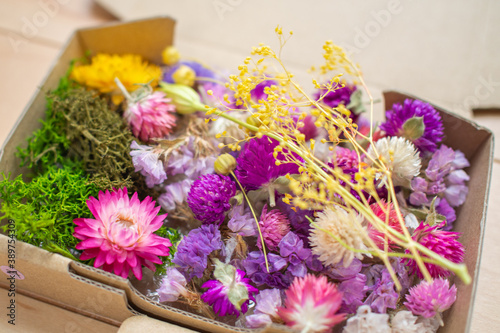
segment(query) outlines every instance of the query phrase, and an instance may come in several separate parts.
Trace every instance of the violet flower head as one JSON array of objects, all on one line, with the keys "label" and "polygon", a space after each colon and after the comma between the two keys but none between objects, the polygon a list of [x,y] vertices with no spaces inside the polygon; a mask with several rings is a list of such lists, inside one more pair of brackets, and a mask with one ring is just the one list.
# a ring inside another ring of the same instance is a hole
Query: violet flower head
[{"label": "violet flower head", "polygon": [[149,146],[143,145],[139,145],[135,140],[131,144],[131,149],[130,153],[136,172],[140,172],[145,178],[146,184],[150,188],[156,185],[163,183],[167,179],[167,175],[165,171],[165,167],[162,160],[160,159],[160,155],[156,152],[154,148]]},{"label": "violet flower head", "polygon": [[377,280],[375,284],[370,288],[372,292],[367,298],[364,303],[366,305],[370,305],[372,310],[378,313],[386,313],[388,308],[395,309],[396,307],[399,296],[398,292],[395,289],[394,283],[387,269],[382,271],[381,278]]},{"label": "violet flower head", "polygon": [[243,205],[239,206],[235,206],[229,214],[228,228],[233,232],[238,234],[242,236],[256,236],[257,230],[255,220],[252,215],[250,211],[244,209]]},{"label": "violet flower head", "polygon": [[248,327],[253,328],[257,328],[266,326],[272,323],[272,318],[279,318],[277,311],[278,307],[282,306],[281,292],[277,289],[266,289],[259,292],[259,293],[255,298],[256,305],[255,307],[254,314],[246,317],[246,323]]},{"label": "violet flower head", "polygon": [[[276,179],[289,173],[292,174],[298,173],[298,166],[294,163],[283,163],[277,166],[275,162],[277,160],[273,157],[274,149],[279,143],[275,140],[265,137],[258,139],[253,139],[247,142],[244,147],[237,160],[237,167],[234,172],[240,182],[246,190],[258,190],[261,186],[270,184]],[[283,155],[280,152],[276,158],[281,161],[285,160]]]},{"label": "violet flower head", "polygon": [[426,318],[434,317],[435,315],[445,311],[450,308],[455,301],[457,290],[454,284],[451,288],[450,288],[448,279],[437,278],[429,282],[424,280],[414,287],[410,289],[409,294],[406,298],[408,301],[403,304],[415,315],[420,315]]},{"label": "violet flower head", "polygon": [[304,277],[307,273],[308,268],[314,271],[319,271],[323,269],[321,262],[312,254],[312,250],[304,247],[304,242],[294,233],[290,231],[284,236],[279,244],[279,250],[281,257],[286,258],[289,264],[287,271],[295,277]]},{"label": "violet flower head", "polygon": [[[413,142],[418,149],[422,152],[433,152],[437,149],[437,145],[442,141],[444,134],[444,128],[440,114],[430,104],[417,100],[406,99],[403,104],[395,103],[391,110],[386,111],[386,121],[379,126],[389,136],[396,136],[405,137]],[[422,133],[415,133],[415,130],[410,121],[420,118],[423,123],[424,128]]]},{"label": "violet flower head", "polygon": [[267,270],[264,256],[261,251],[253,251],[248,254],[246,259],[242,261],[242,266],[245,270],[251,280],[258,286],[266,285],[271,288],[286,289],[292,281],[290,277],[282,272],[287,266],[288,264],[287,260],[279,255],[272,253],[268,253],[267,257],[269,265],[269,273]]},{"label": "violet flower head", "polygon": [[[457,240],[461,233],[441,230],[444,226],[445,222],[431,226],[428,225],[422,222],[412,236],[413,239],[425,247],[439,255],[457,264],[464,262],[464,246]],[[451,272],[437,265],[427,263],[423,263],[433,278],[441,277],[445,277],[450,275]],[[405,258],[403,261],[409,268],[411,274],[417,274],[419,278],[423,279],[423,275],[414,259]],[[406,253],[410,253],[410,251],[406,249]]]},{"label": "violet flower head", "polygon": [[227,176],[215,174],[202,175],[198,180],[196,180],[193,184],[187,198],[187,202],[194,214],[196,218],[204,223],[215,223],[220,225],[225,220],[225,213],[229,210],[231,206],[229,202],[232,197],[236,194],[236,184]]},{"label": "violet flower head", "polygon": [[[351,97],[353,93],[357,90],[357,86],[350,84],[345,84],[344,87],[328,92],[323,99],[322,102],[323,103],[331,108],[336,108],[339,104],[343,104],[345,106],[349,105],[351,101]],[[326,93],[326,89],[319,89],[313,97],[317,100],[324,94]]]},{"label": "violet flower head", "polygon": [[342,305],[339,312],[346,313],[355,313],[357,308],[362,305],[367,291],[366,286],[367,278],[364,274],[358,273],[352,278],[344,281],[338,284],[338,290],[343,293]]},{"label": "violet flower head", "polygon": [[358,169],[359,162],[359,158],[357,152],[354,150],[337,146],[335,149],[335,153],[334,165],[343,169]]},{"label": "violet flower head", "polygon": [[196,79],[200,78],[204,78],[215,79],[217,78],[216,74],[210,69],[206,67],[200,63],[195,61],[187,61],[183,60],[178,62],[174,65],[167,68],[164,72],[163,81],[169,83],[175,83],[172,75],[182,66],[186,66],[192,69],[195,73]]},{"label": "violet flower head", "polygon": [[181,241],[178,246],[172,262],[180,267],[177,268],[186,278],[189,282],[194,276],[201,278],[208,264],[207,260],[212,251],[223,249],[223,243],[221,239],[221,235],[219,230],[215,225],[211,224],[209,225],[203,225],[199,228],[191,230]]},{"label": "violet flower head", "polygon": [[160,302],[172,302],[176,301],[182,295],[187,295],[187,290],[186,288],[187,282],[183,274],[182,274],[174,267],[168,267],[166,272],[166,276],[163,278],[160,286],[157,290],[159,297]]},{"label": "violet flower head", "polygon": [[159,203],[165,211],[170,211],[175,209],[177,205],[184,203],[190,190],[193,183],[192,179],[184,179],[184,180],[170,184],[166,185],[164,188],[165,192],[161,194],[158,198]]},{"label": "violet flower head", "polygon": [[[267,206],[264,206],[260,218],[259,224],[262,235],[264,240],[265,246],[271,251],[275,251],[283,237],[290,231],[289,223],[287,217],[278,209],[267,210]],[[262,250],[262,244],[259,236],[257,239],[257,246]]]},{"label": "violet flower head", "polygon": [[251,98],[256,102],[259,102],[259,100],[266,100],[268,95],[265,91],[265,88],[270,87],[273,85],[277,85],[277,82],[273,80],[267,80],[261,82],[255,86],[255,88],[250,91]]},{"label": "violet flower head", "polygon": [[357,274],[361,272],[362,268],[362,263],[358,258],[354,258],[349,266],[345,267],[343,260],[336,264],[327,266],[323,272],[325,274],[331,278],[335,280],[343,281],[348,280],[354,278]]},{"label": "violet flower head", "polygon": [[250,280],[245,277],[245,272],[228,265],[223,264],[217,260],[214,275],[217,279],[205,282],[201,287],[209,289],[201,296],[202,300],[212,306],[216,314],[220,316],[233,315],[239,316],[240,313],[246,313],[248,309],[248,305],[250,300],[254,301],[254,295],[258,290],[250,284]]},{"label": "violet flower head", "polygon": [[314,210],[303,210],[299,208],[292,209],[293,206],[286,203],[282,200],[283,196],[278,194],[278,199],[276,202],[277,206],[280,210],[286,214],[290,223],[291,229],[304,241],[304,246],[308,247],[311,225],[307,217],[313,218]]}]

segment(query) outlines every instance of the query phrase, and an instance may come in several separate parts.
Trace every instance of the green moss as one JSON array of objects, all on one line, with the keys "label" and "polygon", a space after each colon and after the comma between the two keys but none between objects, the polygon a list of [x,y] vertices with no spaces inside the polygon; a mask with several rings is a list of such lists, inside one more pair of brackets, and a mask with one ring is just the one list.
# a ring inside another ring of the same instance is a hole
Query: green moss
[{"label": "green moss", "polygon": [[167,228],[166,226],[162,226],[162,227],[154,233],[157,235],[170,240],[172,244],[170,251],[169,256],[164,257],[160,257],[163,263],[162,265],[155,264],[156,270],[155,275],[162,275],[166,274],[166,268],[172,265],[171,261],[173,258],[177,248],[177,246],[180,242],[182,238],[182,234],[176,229],[172,228]]},{"label": "green moss", "polygon": [[[3,178],[0,182],[0,198],[2,202],[0,211],[3,215],[0,219],[11,219],[15,221],[17,239],[75,259],[69,250],[75,247],[79,240],[73,237],[74,227],[73,219],[80,217],[91,217],[91,213],[87,207],[86,200],[91,196],[98,196],[98,187],[88,182],[88,178],[80,171],[76,171],[68,166],[61,168],[52,165],[45,173],[38,176],[29,182],[24,182],[21,175],[12,180],[2,174]],[[4,232],[7,226],[3,226]]]}]

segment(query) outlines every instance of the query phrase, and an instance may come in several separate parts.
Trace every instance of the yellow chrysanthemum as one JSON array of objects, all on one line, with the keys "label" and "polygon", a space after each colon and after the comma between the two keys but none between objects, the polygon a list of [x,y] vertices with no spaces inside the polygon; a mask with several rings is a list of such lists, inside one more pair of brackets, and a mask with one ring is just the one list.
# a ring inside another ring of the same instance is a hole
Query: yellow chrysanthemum
[{"label": "yellow chrysanthemum", "polygon": [[[70,77],[79,83],[91,88],[99,90],[102,93],[112,93],[119,90],[114,80],[118,78],[129,92],[133,91],[140,87],[140,84],[149,84],[153,87],[157,85],[161,75],[161,70],[158,66],[150,64],[143,60],[141,56],[130,54],[120,55],[98,54],[93,57],[90,65],[75,66]],[[118,100],[112,99],[116,102]]]}]

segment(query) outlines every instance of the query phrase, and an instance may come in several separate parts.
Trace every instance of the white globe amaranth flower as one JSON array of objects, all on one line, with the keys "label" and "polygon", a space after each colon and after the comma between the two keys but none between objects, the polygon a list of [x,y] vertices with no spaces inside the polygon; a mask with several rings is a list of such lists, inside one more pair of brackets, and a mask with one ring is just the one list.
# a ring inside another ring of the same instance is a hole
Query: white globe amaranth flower
[{"label": "white globe amaranth flower", "polygon": [[426,327],[420,322],[416,321],[420,318],[407,311],[404,310],[399,312],[392,318],[391,323],[392,329],[392,333],[429,333]]},{"label": "white globe amaranth flower", "polygon": [[353,210],[349,212],[339,207],[325,209],[323,212],[319,212],[311,230],[310,238],[312,252],[320,257],[318,259],[326,265],[334,265],[342,261],[345,268],[348,267],[354,258],[362,259],[364,254],[352,251],[341,244],[343,243],[354,249],[367,250],[363,240],[366,234],[366,229],[362,226],[364,218]]},{"label": "white globe amaranth flower", "polygon": [[367,157],[366,162],[371,165],[373,164],[372,159],[381,161],[391,172],[394,186],[402,186],[409,187],[412,179],[419,175],[421,167],[420,155],[414,144],[402,137],[387,137],[378,140],[375,144],[375,149],[373,145],[368,149],[367,154],[371,159]]},{"label": "white globe amaranth flower", "polygon": [[389,315],[387,314],[372,313],[369,305],[363,305],[358,308],[356,315],[347,320],[347,322],[342,332],[343,333],[391,333],[391,329],[388,322],[389,320]]}]

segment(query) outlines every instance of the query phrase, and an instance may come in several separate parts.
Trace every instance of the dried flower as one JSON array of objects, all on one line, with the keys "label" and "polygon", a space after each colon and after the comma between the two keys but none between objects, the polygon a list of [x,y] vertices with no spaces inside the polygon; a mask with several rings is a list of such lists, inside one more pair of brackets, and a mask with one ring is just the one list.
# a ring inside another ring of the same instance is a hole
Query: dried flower
[{"label": "dried flower", "polygon": [[128,105],[124,112],[124,117],[131,128],[134,135],[135,136],[145,142],[155,138],[162,138],[171,132],[176,123],[176,118],[174,114],[175,110],[174,105],[170,104],[170,99],[166,98],[165,93],[157,91],[134,100],[135,96],[131,96],[133,100],[128,99]]},{"label": "dried flower", "polygon": [[254,287],[250,285],[250,280],[244,277],[246,273],[230,265],[221,263],[219,260],[215,260],[215,268],[214,275],[217,280],[209,280],[202,285],[202,288],[209,288],[201,297],[202,300],[211,305],[219,316],[234,315],[239,316],[240,312],[245,314],[248,309],[248,304],[250,300],[254,300],[253,296],[258,290]]},{"label": "dried flower", "polygon": [[422,316],[426,318],[434,317],[435,315],[445,311],[450,308],[455,301],[457,289],[454,285],[450,287],[448,279],[439,278],[431,281],[431,282],[423,280],[417,285],[409,290],[409,295],[405,298],[408,300],[404,304],[413,314]]},{"label": "dried flower", "polygon": [[193,180],[189,179],[184,179],[184,180],[167,185],[163,188],[165,192],[158,197],[158,201],[162,208],[167,211],[170,211],[175,209],[177,205],[184,203],[187,197],[193,183]]},{"label": "dried flower", "polygon": [[289,289],[285,291],[285,302],[283,307],[278,307],[278,314],[289,327],[306,332],[322,332],[327,330],[344,320],[344,314],[336,314],[341,304],[342,298],[342,293],[338,291],[335,285],[328,282],[326,276],[316,276],[309,274],[302,278],[295,278]]},{"label": "dried flower", "polygon": [[[123,84],[129,93],[139,88],[141,84],[150,84],[153,88],[157,85],[161,75],[161,69],[157,66],[149,64],[138,55],[127,54],[123,55],[119,55],[98,54],[92,58],[90,65],[75,66],[72,71],[71,76],[77,82],[91,88],[99,90],[102,93],[116,93],[120,91],[115,83],[115,78],[118,78]],[[113,101],[117,104],[123,100],[123,96],[119,95]]]},{"label": "dried flower", "polygon": [[357,308],[363,304],[362,300],[364,299],[367,291],[366,286],[367,278],[364,274],[358,273],[354,277],[347,280],[342,281],[338,286],[338,290],[343,293],[342,305],[340,311],[346,313],[355,313]]},{"label": "dried flower", "polygon": [[[398,216],[398,214],[394,208],[392,203],[388,204],[383,200],[381,201],[370,205],[370,207],[377,217],[387,225],[387,226],[400,233],[403,233],[402,228]],[[385,242],[388,242],[390,248],[395,244],[388,237],[386,241],[386,231],[379,230],[373,225],[370,222],[367,227],[369,236],[380,249],[384,249]]]},{"label": "dried flower", "polygon": [[[444,222],[433,226],[430,226],[422,222],[412,236],[413,239],[425,247],[439,255],[455,263],[462,263],[464,259],[464,246],[457,240],[461,233],[440,230],[445,224]],[[440,266],[428,263],[423,263],[433,278],[442,277],[450,276],[450,271]],[[423,275],[414,259],[404,259],[405,264],[409,267],[411,273],[416,274],[423,279]],[[409,253],[408,249],[405,253]]]},{"label": "dried flower", "polygon": [[284,258],[286,258],[289,263],[287,273],[289,273],[295,277],[305,277],[308,268],[313,271],[319,271],[323,269],[323,267],[318,259],[313,256],[311,249],[304,247],[304,242],[295,233],[290,231],[283,237],[278,246],[280,255]]},{"label": "dried flower", "polygon": [[366,232],[361,225],[363,220],[362,217],[352,210],[348,212],[341,208],[327,208],[322,212],[318,213],[309,238],[313,253],[319,256],[319,260],[326,265],[334,265],[343,260],[344,267],[348,267],[354,258],[362,259],[364,255],[350,250],[343,246],[335,237],[352,248],[362,250],[367,249],[363,241],[363,236]]},{"label": "dried flower", "polygon": [[169,66],[173,65],[179,61],[180,59],[180,54],[177,48],[173,46],[167,46],[162,52],[162,57],[163,63]]},{"label": "dried flower", "polygon": [[148,196],[141,203],[136,192],[129,200],[127,189],[123,188],[112,192],[99,192],[98,199],[91,197],[87,200],[87,205],[95,218],[78,218],[74,220],[76,226],[74,236],[82,241],[75,248],[83,251],[79,260],[87,260],[95,258],[94,265],[127,279],[130,269],[138,279],[142,279],[142,265],[154,271],[156,270],[154,264],[163,264],[157,256],[168,256],[171,243],[168,239],[163,238],[154,234],[162,225],[166,215],[157,215],[161,207],[155,207],[155,202]]},{"label": "dried flower", "polygon": [[394,104],[392,110],[386,111],[386,121],[380,125],[380,128],[386,132],[388,136],[397,136],[404,137],[412,141],[415,146],[422,152],[433,152],[437,149],[437,145],[442,141],[444,134],[444,128],[440,114],[430,104],[417,100],[406,99],[402,105],[399,103]]},{"label": "dried flower", "polygon": [[[420,173],[421,161],[418,152],[413,144],[404,138],[400,137],[380,138],[375,144],[376,153],[372,145],[368,150],[367,154],[374,160],[380,159],[387,167],[391,172],[393,182],[395,186],[404,186],[409,187],[410,181]],[[369,159],[366,161],[370,164],[374,163]]]},{"label": "dried flower", "polygon": [[266,290],[261,290],[255,299],[256,304],[254,314],[246,317],[246,323],[248,327],[253,328],[257,328],[265,326],[271,324],[273,319],[277,319],[279,318],[277,310],[282,304],[281,294],[280,290],[276,289],[264,289]]},{"label": "dried flower", "polygon": [[236,159],[232,156],[226,153],[221,155],[215,160],[214,165],[214,169],[217,174],[228,176],[236,167]]},{"label": "dried flower", "polygon": [[326,88],[322,88],[318,90],[314,97],[318,99],[323,95],[325,95],[321,102],[323,103],[331,108],[336,108],[341,104],[347,107],[350,103],[352,94],[358,89],[355,85],[349,84],[344,84],[343,88],[339,83],[337,90],[327,92]]},{"label": "dried flower", "polygon": [[392,329],[392,333],[431,333],[425,328],[424,324],[418,321],[419,318],[415,316],[409,311],[402,310],[396,313],[396,315],[392,318],[391,323]]},{"label": "dried flower", "polygon": [[371,293],[365,301],[364,304],[369,305],[373,311],[380,313],[386,313],[387,308],[395,309],[399,296],[398,292],[395,289],[394,282],[391,277],[387,269],[384,269],[382,272],[381,278],[377,280],[373,286],[367,289],[372,291]]},{"label": "dried flower", "polygon": [[[268,211],[265,205],[261,214],[259,223],[262,234],[266,247],[271,251],[277,250],[278,245],[284,236],[290,231],[289,222],[286,216],[278,209],[274,209]],[[257,245],[261,250],[262,246],[260,236],[258,239]]]},{"label": "dried flower", "polygon": [[177,250],[172,261],[175,264],[179,266],[178,269],[186,278],[189,282],[194,276],[201,278],[207,266],[208,257],[213,251],[223,249],[223,244],[219,229],[215,227],[212,223],[211,225],[203,225],[199,228],[191,230],[181,241],[177,247]]},{"label": "dried flower", "polygon": [[348,319],[346,324],[343,330],[343,333],[391,333],[391,329],[388,323],[389,319],[389,315],[384,313],[385,314],[372,313],[370,307],[366,305],[358,307],[356,315]]},{"label": "dried flower", "polygon": [[176,301],[181,295],[185,296],[189,293],[186,288],[187,282],[184,276],[174,267],[167,267],[166,274],[163,278],[160,286],[157,290],[159,297],[160,302],[172,302]]},{"label": "dried flower", "polygon": [[288,287],[292,281],[290,277],[281,272],[288,265],[287,260],[276,254],[272,253],[267,253],[267,258],[269,266],[269,271],[267,270],[264,256],[261,251],[253,251],[248,254],[246,259],[242,261],[242,266],[252,281],[258,286],[266,285],[272,288],[284,289]]},{"label": "dried flower", "polygon": [[172,79],[176,84],[180,84],[185,85],[191,87],[195,84],[196,74],[194,70],[188,66],[184,65],[180,65],[172,74]]},{"label": "dried flower", "polygon": [[131,145],[131,149],[130,153],[136,172],[140,172],[145,178],[146,184],[150,188],[156,185],[163,183],[167,178],[163,162],[160,158],[159,154],[153,147],[144,145],[140,145],[134,140]]},{"label": "dried flower", "polygon": [[254,218],[249,210],[245,210],[242,205],[233,208],[229,215],[228,227],[231,231],[236,233],[242,236],[254,236],[257,234],[256,225]]},{"label": "dried flower", "polygon": [[215,223],[220,224],[224,221],[226,213],[230,208],[231,206],[229,202],[236,192],[236,185],[228,176],[213,174],[206,175],[203,175],[194,182],[188,195],[187,202],[197,219],[205,223]]},{"label": "dried flower", "polygon": [[176,108],[177,113],[184,114],[190,114],[199,111],[206,111],[205,105],[201,103],[201,99],[197,92],[192,88],[188,86],[179,84],[169,84],[161,81],[160,85],[160,89],[165,92],[172,101]]},{"label": "dried flower", "polygon": [[334,162],[335,160],[334,166],[340,167],[343,169],[357,169],[359,164],[359,158],[357,152],[354,150],[349,149],[338,146],[336,146],[335,149],[334,155],[335,157]]}]

